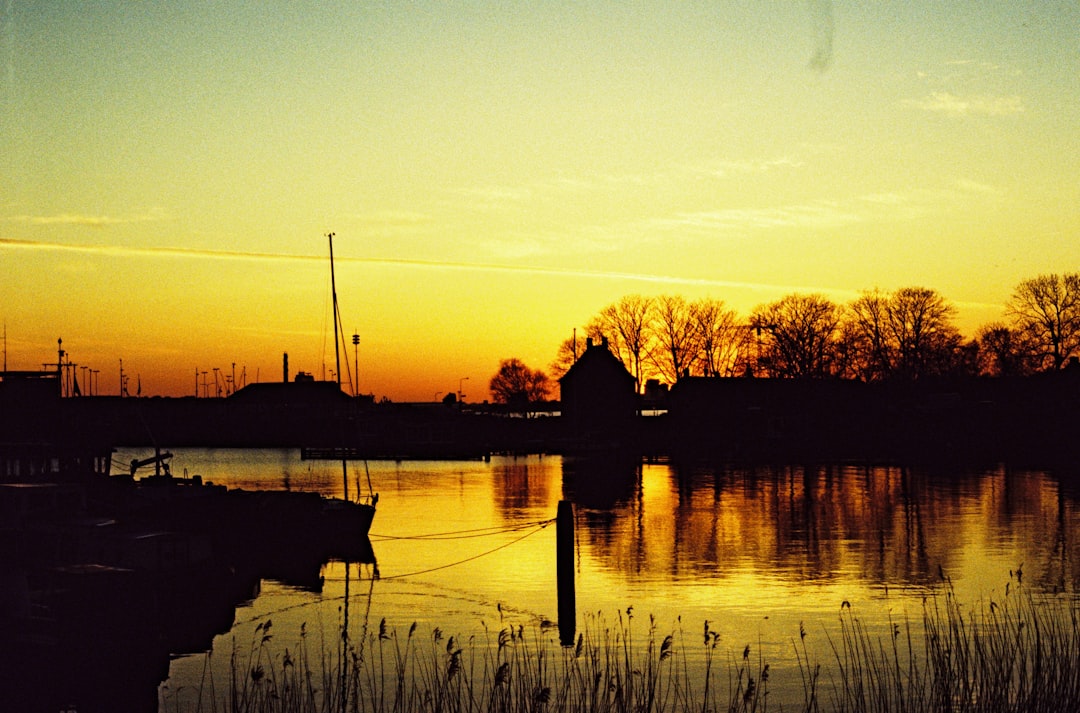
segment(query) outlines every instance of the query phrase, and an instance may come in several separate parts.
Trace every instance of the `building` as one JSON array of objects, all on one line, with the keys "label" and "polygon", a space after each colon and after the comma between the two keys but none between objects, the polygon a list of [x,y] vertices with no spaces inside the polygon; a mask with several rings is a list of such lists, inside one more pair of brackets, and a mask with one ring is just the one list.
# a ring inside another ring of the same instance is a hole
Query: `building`
[{"label": "building", "polygon": [[639,407],[635,379],[611,351],[605,338],[599,343],[588,340],[586,350],[559,380],[562,418],[567,427],[566,433],[577,440],[602,439],[607,440],[627,432],[634,422]]}]

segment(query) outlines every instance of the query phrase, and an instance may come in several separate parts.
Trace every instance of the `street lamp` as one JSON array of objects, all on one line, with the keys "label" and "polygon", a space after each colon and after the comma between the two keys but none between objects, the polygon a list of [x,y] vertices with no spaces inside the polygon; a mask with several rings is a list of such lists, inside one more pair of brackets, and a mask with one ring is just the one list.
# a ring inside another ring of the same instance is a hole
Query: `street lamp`
[{"label": "street lamp", "polygon": [[461,403],[463,400],[462,385],[464,381],[469,379],[469,376],[459,378],[459,387],[457,393],[458,402]]},{"label": "street lamp", "polygon": [[358,395],[358,380],[359,382],[358,373],[359,369],[358,365],[357,350],[360,339],[358,333],[354,333],[352,336],[352,343],[354,347],[354,370],[353,395],[355,399]]}]

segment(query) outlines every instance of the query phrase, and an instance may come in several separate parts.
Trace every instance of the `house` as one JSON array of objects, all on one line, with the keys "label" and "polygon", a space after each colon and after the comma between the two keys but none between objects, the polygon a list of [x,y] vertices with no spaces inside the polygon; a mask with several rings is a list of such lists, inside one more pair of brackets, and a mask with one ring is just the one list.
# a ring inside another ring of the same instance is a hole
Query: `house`
[{"label": "house", "polygon": [[607,338],[598,343],[588,340],[586,350],[559,380],[562,418],[567,426],[567,433],[577,439],[606,438],[625,432],[633,423],[639,407],[635,379],[609,348]]}]

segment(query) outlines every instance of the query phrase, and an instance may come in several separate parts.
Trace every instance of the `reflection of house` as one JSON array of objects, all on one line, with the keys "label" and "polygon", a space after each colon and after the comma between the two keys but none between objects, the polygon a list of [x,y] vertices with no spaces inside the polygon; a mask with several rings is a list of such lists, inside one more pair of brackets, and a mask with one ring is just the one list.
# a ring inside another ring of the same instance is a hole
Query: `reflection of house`
[{"label": "reflection of house", "polygon": [[584,352],[559,381],[560,385],[562,417],[576,437],[587,438],[590,434],[619,432],[630,426],[637,412],[638,404],[634,378],[611,352],[606,339],[597,345],[590,339]]}]

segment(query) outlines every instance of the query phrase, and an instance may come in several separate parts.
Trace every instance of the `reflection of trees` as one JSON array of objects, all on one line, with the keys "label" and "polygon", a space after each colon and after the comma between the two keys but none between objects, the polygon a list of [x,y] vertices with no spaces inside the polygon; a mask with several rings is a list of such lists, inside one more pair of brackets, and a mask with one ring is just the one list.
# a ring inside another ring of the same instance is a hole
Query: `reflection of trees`
[{"label": "reflection of trees", "polygon": [[1072,563],[1075,555],[1068,532],[1080,523],[1074,499],[1065,496],[1046,473],[999,470],[977,473],[893,467],[799,466],[743,469],[642,465],[640,478],[630,477],[602,486],[564,467],[564,490],[579,506],[580,539],[589,543],[600,561],[631,576],[650,575],[679,578],[722,577],[737,569],[756,569],[787,578],[814,580],[854,578],[887,585],[924,585],[938,581],[941,572],[951,575],[970,560],[966,551],[973,544],[994,548],[1014,549],[1030,580],[1052,575],[1063,586],[1080,588]]},{"label": "reflection of trees", "polygon": [[551,494],[554,477],[557,473],[557,461],[527,459],[515,459],[492,466],[494,501],[502,517],[508,522],[519,522],[523,519],[530,519],[537,511],[553,518],[557,501]]}]

